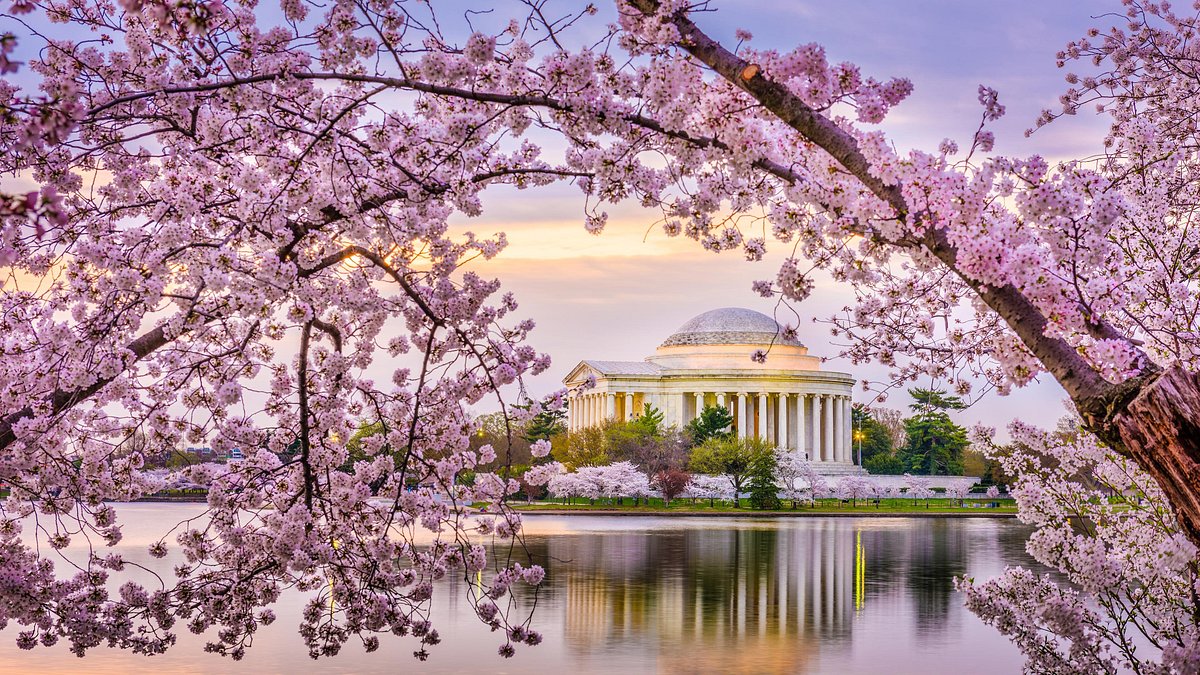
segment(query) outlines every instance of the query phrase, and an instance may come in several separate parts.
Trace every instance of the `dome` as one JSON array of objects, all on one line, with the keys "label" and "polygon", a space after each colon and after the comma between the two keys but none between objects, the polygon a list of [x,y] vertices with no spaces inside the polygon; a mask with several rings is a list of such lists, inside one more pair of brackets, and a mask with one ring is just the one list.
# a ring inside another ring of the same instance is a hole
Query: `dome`
[{"label": "dome", "polygon": [[784,339],[779,325],[771,317],[753,310],[742,308],[721,308],[708,311],[693,318],[686,322],[662,343],[661,347],[680,345],[763,345],[770,344],[781,345],[804,346],[797,339]]}]

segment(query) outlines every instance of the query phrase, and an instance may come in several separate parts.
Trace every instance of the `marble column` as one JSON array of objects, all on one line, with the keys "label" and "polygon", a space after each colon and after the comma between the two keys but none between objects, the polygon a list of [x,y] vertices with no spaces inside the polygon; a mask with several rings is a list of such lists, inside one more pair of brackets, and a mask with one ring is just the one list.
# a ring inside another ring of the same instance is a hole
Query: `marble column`
[{"label": "marble column", "polygon": [[737,417],[738,437],[743,438],[747,437],[746,429],[748,425],[747,396],[745,393],[738,393],[738,413]]},{"label": "marble column", "polygon": [[695,403],[695,412],[696,418],[699,418],[703,410],[704,406],[704,394],[701,392],[694,393]]},{"label": "marble column", "polygon": [[758,424],[756,428],[758,438],[767,438],[767,394],[760,393],[756,397],[758,412]]},{"label": "marble column", "polygon": [[836,438],[835,442],[839,449],[839,461],[843,462],[848,461],[848,448],[846,447],[844,430],[848,424],[845,413],[844,401],[844,397],[838,396],[836,399],[835,409],[838,416],[838,421],[835,427]]},{"label": "marble column", "polygon": [[779,438],[778,447],[783,448],[785,451],[792,447],[791,439],[789,433],[789,422],[790,394],[786,393],[781,393],[778,399],[779,421]]},{"label": "marble column", "polygon": [[779,424],[775,422],[775,417],[779,412],[779,397],[766,394],[767,398],[767,442],[774,446],[778,446],[779,442],[775,440],[775,431],[779,429]]},{"label": "marble column", "polygon": [[846,461],[846,448],[841,447],[841,426],[846,423],[846,419],[842,419],[841,400],[841,396],[830,396],[829,400],[833,405],[833,457],[834,461]]},{"label": "marble column", "polygon": [[843,438],[843,445],[845,449],[846,462],[853,462],[853,449],[851,436],[852,420],[848,397],[843,396],[841,401],[843,410],[843,417],[844,423],[842,428]]},{"label": "marble column", "polygon": [[853,412],[852,399],[849,395],[844,398],[844,405],[846,413],[846,425],[844,429],[847,449],[847,460],[851,463],[856,463],[853,440]]},{"label": "marble column", "polygon": [[716,403],[717,407],[727,407],[726,397],[726,393],[716,393]]},{"label": "marble column", "polygon": [[625,408],[624,412],[626,421],[630,421],[634,418],[633,401],[633,394],[628,392],[624,394],[625,399],[624,404]]},{"label": "marble column", "polygon": [[837,461],[834,451],[833,414],[833,405],[832,396],[825,395],[822,407],[824,415],[822,427],[824,452],[827,461]]},{"label": "marble column", "polygon": [[604,420],[614,420],[616,415],[616,394],[612,392],[605,394],[605,403],[606,407]]},{"label": "marble column", "polygon": [[811,434],[812,444],[811,457],[812,461],[825,461],[823,450],[823,438],[821,433],[822,409],[821,411],[822,396],[818,395],[812,395],[812,427]]},{"label": "marble column", "polygon": [[801,393],[797,397],[797,401],[796,405],[797,413],[796,436],[797,440],[796,451],[803,453],[811,459],[810,450],[810,445],[808,441],[807,434],[806,412],[808,395]]}]

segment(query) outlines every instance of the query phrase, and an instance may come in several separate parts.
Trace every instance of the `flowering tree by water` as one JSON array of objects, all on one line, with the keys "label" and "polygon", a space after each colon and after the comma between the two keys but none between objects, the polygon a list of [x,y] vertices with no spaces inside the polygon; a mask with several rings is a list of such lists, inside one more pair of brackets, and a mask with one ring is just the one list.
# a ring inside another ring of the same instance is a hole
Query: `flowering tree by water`
[{"label": "flowering tree by water", "polygon": [[796,502],[804,498],[804,494],[811,491],[806,489],[810,477],[815,472],[806,458],[802,453],[789,451],[785,448],[776,448],[775,453],[775,469],[777,481],[783,498],[790,500],[794,509]]},{"label": "flowering tree by water", "polygon": [[598,467],[587,467],[580,469],[578,473],[588,473],[597,486],[597,491],[600,496],[620,499],[627,498],[633,498],[638,499],[650,496],[652,490],[649,477],[631,462],[626,461]]},{"label": "flowering tree by water", "polygon": [[653,493],[649,477],[631,462],[619,462],[609,465],[589,467],[582,467],[568,474],[562,465],[557,463],[545,466],[554,468],[542,469],[535,467],[530,472],[537,471],[539,478],[546,477],[548,488],[552,495],[560,497],[582,497],[591,500],[602,498],[614,498],[619,500],[628,497],[637,499],[648,497]]},{"label": "flowering tree by water", "polygon": [[[1200,341],[1195,195],[1195,16],[1127,0],[1128,19],[1068,46],[1063,60],[1092,59],[1104,72],[1079,79],[1064,97],[1064,113],[1095,102],[1113,115],[1108,154],[1099,161],[1050,167],[1042,157],[995,157],[989,124],[1005,112],[996,91],[980,86],[981,127],[971,138],[901,155],[874,126],[913,89],[907,79],[877,80],[850,63],[830,64],[817,44],[782,52],[719,45],[697,25],[683,0],[618,0],[618,21],[600,41],[571,32],[594,8],[548,20],[539,6],[494,31],[450,30],[427,4],[282,1],[276,13],[234,0],[193,3],[21,0],[12,9],[32,15],[0,52],[0,170],[39,182],[37,193],[5,196],[0,210],[0,258],[8,272],[0,305],[0,480],[13,487],[0,519],[5,620],[23,625],[22,647],[64,639],[81,653],[103,642],[154,654],[170,646],[176,622],[214,631],[213,651],[239,656],[280,593],[297,587],[313,597],[300,629],[314,655],[334,654],[351,638],[374,650],[381,632],[415,636],[418,656],[439,639],[425,611],[435,581],[453,570],[470,576],[490,565],[478,536],[519,537],[519,519],[502,509],[511,476],[457,486],[457,475],[494,461],[494,451],[470,451],[468,407],[488,397],[517,417],[562,409],[562,397],[513,410],[503,388],[550,365],[526,340],[534,324],[515,316],[516,300],[463,265],[501,252],[506,239],[451,231],[450,216],[480,214],[484,189],[497,184],[523,189],[565,179],[580,187],[588,231],[604,229],[604,204],[632,199],[661,213],[664,232],[760,260],[771,238],[798,251],[758,292],[797,303],[811,293],[813,265],[856,287],[858,302],[837,320],[852,358],[888,363],[900,380],[929,375],[969,396],[974,377],[1005,392],[1047,372],[1063,385],[1092,433],[1151,472],[1191,540],[1200,540],[1200,386],[1194,373]],[[18,536],[36,510],[38,536],[60,548],[74,539],[116,543],[121,528],[104,502],[155,489],[124,441],[137,432],[156,449],[209,439],[215,448],[243,447],[246,460],[212,481],[209,518],[154,546],[155,554],[176,550],[188,560],[162,588],[110,587],[124,563],[109,555],[88,556],[65,582],[56,579],[49,559]],[[482,621],[501,630],[500,654],[540,639],[510,607],[512,583],[541,581],[538,572],[504,559],[470,601]],[[497,520],[474,521],[438,497],[488,502]],[[7,75],[23,48],[39,92],[22,91]],[[351,459],[345,444],[363,421],[380,427]],[[438,532],[437,544],[420,549],[409,534],[417,525]],[[394,358],[404,362],[379,382],[367,369]]]},{"label": "flowering tree by water", "polygon": [[933,497],[934,493],[930,486],[932,479],[927,476],[904,474],[905,483],[907,488],[905,495],[909,498],[913,499],[914,505],[920,500],[927,500]]},{"label": "flowering tree by water", "polygon": [[878,485],[866,478],[851,475],[843,477],[838,481],[834,494],[840,499],[850,501],[852,505],[856,505],[858,501],[877,497],[881,494]]},{"label": "flowering tree by water", "polygon": [[1049,433],[1017,423],[1009,427],[1014,443],[1003,447],[992,445],[990,451],[1016,479],[1011,488],[1021,520],[1036,527],[1025,548],[1040,563],[1062,574],[1058,579],[1023,568],[1010,568],[996,580],[961,579],[956,584],[965,593],[969,609],[1006,635],[1025,653],[1029,672],[1084,673],[1193,673],[1200,669],[1200,605],[1195,591],[1198,581],[1195,545],[1184,535],[1171,508],[1155,481],[1130,459],[1114,454],[1077,426]]},{"label": "flowering tree by water", "polygon": [[546,486],[551,496],[568,499],[579,498],[586,498],[591,491],[590,486],[575,473],[563,473],[551,477]]},{"label": "flowering tree by water", "polygon": [[731,501],[736,497],[733,487],[733,482],[730,477],[722,475],[693,474],[683,495],[685,497],[696,499],[709,499],[711,504],[716,500]]},{"label": "flowering tree by water", "polygon": [[965,499],[969,496],[974,484],[969,485],[959,482],[947,488],[946,493],[952,500],[956,500],[961,507]]}]

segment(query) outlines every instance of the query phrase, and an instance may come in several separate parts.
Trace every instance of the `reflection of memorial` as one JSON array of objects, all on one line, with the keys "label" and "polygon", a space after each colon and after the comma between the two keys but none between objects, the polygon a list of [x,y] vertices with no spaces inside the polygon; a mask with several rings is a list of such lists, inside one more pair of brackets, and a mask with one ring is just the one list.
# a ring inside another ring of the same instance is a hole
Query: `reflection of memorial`
[{"label": "reflection of memorial", "polygon": [[[547,568],[547,584],[539,591],[534,623],[580,672],[622,672],[629,668],[670,673],[752,672],[756,673],[835,672],[833,664],[848,663],[848,655],[916,642],[927,645],[965,640],[963,622],[949,620],[960,602],[952,588],[952,577],[981,572],[969,564],[973,557],[989,558],[999,548],[1023,551],[1026,530],[992,520],[796,518],[767,521],[687,519],[572,518],[569,526],[531,517],[527,520],[529,553]],[[528,587],[513,588],[527,608],[532,598]]]},{"label": "reflection of memorial", "polygon": [[830,520],[757,528],[690,529],[604,537],[604,544],[589,550],[555,551],[556,542],[551,541],[549,555],[573,558],[574,564],[557,567],[560,582],[566,584],[565,635],[568,646],[586,651],[639,641],[658,651],[658,672],[797,672],[811,658],[819,642],[841,641],[849,636],[861,574],[865,571],[856,561],[854,522]]}]

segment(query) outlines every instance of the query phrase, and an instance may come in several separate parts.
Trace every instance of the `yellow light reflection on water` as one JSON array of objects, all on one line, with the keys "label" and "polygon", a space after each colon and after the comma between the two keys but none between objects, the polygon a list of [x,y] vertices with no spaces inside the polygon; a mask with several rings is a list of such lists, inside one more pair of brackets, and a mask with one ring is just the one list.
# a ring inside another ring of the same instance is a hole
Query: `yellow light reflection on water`
[{"label": "yellow light reflection on water", "polygon": [[865,578],[866,566],[865,549],[862,543],[862,534],[861,530],[857,530],[855,534],[855,565],[854,588],[854,602],[856,611],[860,611],[865,606]]}]

